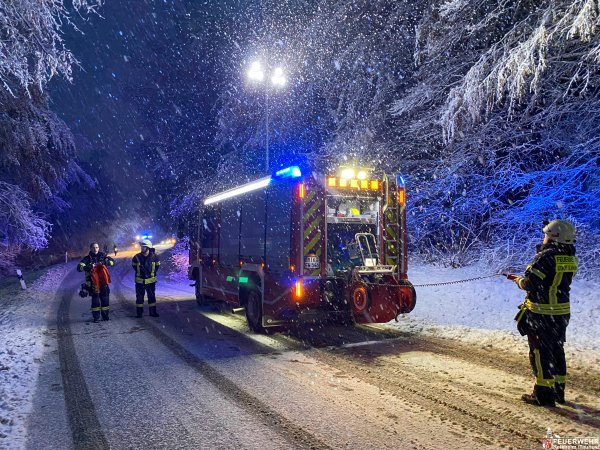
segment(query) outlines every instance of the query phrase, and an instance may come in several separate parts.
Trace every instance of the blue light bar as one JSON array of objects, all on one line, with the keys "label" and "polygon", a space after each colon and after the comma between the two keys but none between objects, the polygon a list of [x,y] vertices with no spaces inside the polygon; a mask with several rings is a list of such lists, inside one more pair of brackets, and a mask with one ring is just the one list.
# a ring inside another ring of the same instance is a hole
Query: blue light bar
[{"label": "blue light bar", "polygon": [[275,174],[275,177],[280,178],[288,178],[286,177],[297,178],[302,176],[301,169],[297,166],[292,166],[277,171]]}]

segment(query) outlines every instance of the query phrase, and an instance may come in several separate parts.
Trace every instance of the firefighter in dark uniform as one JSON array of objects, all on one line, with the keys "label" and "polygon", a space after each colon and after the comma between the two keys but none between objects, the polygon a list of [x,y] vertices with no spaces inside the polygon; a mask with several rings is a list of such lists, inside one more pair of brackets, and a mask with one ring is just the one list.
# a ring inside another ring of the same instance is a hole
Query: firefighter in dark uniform
[{"label": "firefighter in dark uniform", "polygon": [[156,310],[156,298],[155,293],[156,277],[156,273],[160,265],[160,260],[153,247],[151,241],[145,239],[140,242],[141,252],[135,255],[132,260],[132,265],[135,271],[136,301],[136,315],[138,318],[143,316],[144,300],[144,294],[147,294],[149,310],[149,315],[153,317],[160,317]]},{"label": "firefighter in dark uniform", "polygon": [[109,321],[109,298],[110,290],[108,284],[104,285],[97,291],[92,284],[92,271],[96,265],[104,265],[108,267],[114,266],[114,260],[109,256],[99,251],[99,243],[95,242],[90,245],[90,250],[87,256],[82,259],[77,267],[78,272],[85,272],[85,283],[88,292],[91,296],[91,309],[94,322],[98,322],[101,316],[103,321]]},{"label": "firefighter in dark uniform", "polygon": [[535,376],[535,384],[532,394],[523,394],[522,400],[530,404],[541,406],[555,406],[555,401],[562,404],[565,402],[565,385],[567,378],[567,367],[563,345],[566,340],[566,331],[570,317],[570,284],[578,269],[578,262],[575,252],[576,230],[572,224],[563,220],[553,220],[543,228],[544,240],[531,264],[527,268],[524,275],[513,278],[518,287],[527,292],[525,301],[520,305],[520,310],[516,317],[518,330],[523,335],[527,335],[530,350],[529,357],[532,369]]}]

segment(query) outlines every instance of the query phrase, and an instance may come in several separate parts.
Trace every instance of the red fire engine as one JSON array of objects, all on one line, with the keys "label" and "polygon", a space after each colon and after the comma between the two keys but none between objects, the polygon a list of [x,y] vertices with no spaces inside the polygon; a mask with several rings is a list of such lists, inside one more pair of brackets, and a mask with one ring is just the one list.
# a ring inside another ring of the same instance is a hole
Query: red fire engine
[{"label": "red fire engine", "polygon": [[206,198],[195,230],[191,232],[189,279],[195,281],[196,299],[200,305],[210,298],[244,308],[249,326],[255,331],[292,322],[313,314],[326,314],[361,323],[387,322],[413,310],[416,300],[416,293],[407,276],[407,243],[404,181],[401,177],[375,176],[367,170],[348,167],[342,169],[339,174],[319,174],[292,166],[275,172],[271,175]]}]

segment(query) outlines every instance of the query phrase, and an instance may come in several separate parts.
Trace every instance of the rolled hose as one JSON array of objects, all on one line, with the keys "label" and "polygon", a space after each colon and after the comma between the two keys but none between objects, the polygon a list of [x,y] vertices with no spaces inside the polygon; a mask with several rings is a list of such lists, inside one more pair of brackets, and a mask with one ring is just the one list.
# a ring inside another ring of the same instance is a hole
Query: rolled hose
[{"label": "rolled hose", "polygon": [[353,313],[356,314],[361,314],[368,310],[371,304],[371,298],[369,290],[366,284],[361,282],[357,282],[352,285],[350,292],[350,301]]},{"label": "rolled hose", "polygon": [[399,292],[400,308],[398,315],[407,313],[411,312],[414,308],[416,304],[417,300],[417,296],[416,291],[413,285],[409,281],[404,281],[400,286]]}]

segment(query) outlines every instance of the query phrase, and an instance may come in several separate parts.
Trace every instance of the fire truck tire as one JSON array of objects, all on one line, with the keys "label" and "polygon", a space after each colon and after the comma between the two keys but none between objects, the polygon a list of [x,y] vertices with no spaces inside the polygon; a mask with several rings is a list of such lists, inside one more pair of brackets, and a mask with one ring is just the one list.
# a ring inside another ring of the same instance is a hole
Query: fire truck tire
[{"label": "fire truck tire", "polygon": [[247,322],[252,331],[259,333],[264,333],[265,329],[262,325],[262,309],[261,298],[260,294],[257,290],[253,289],[248,292],[247,296],[247,300],[245,308]]}]

